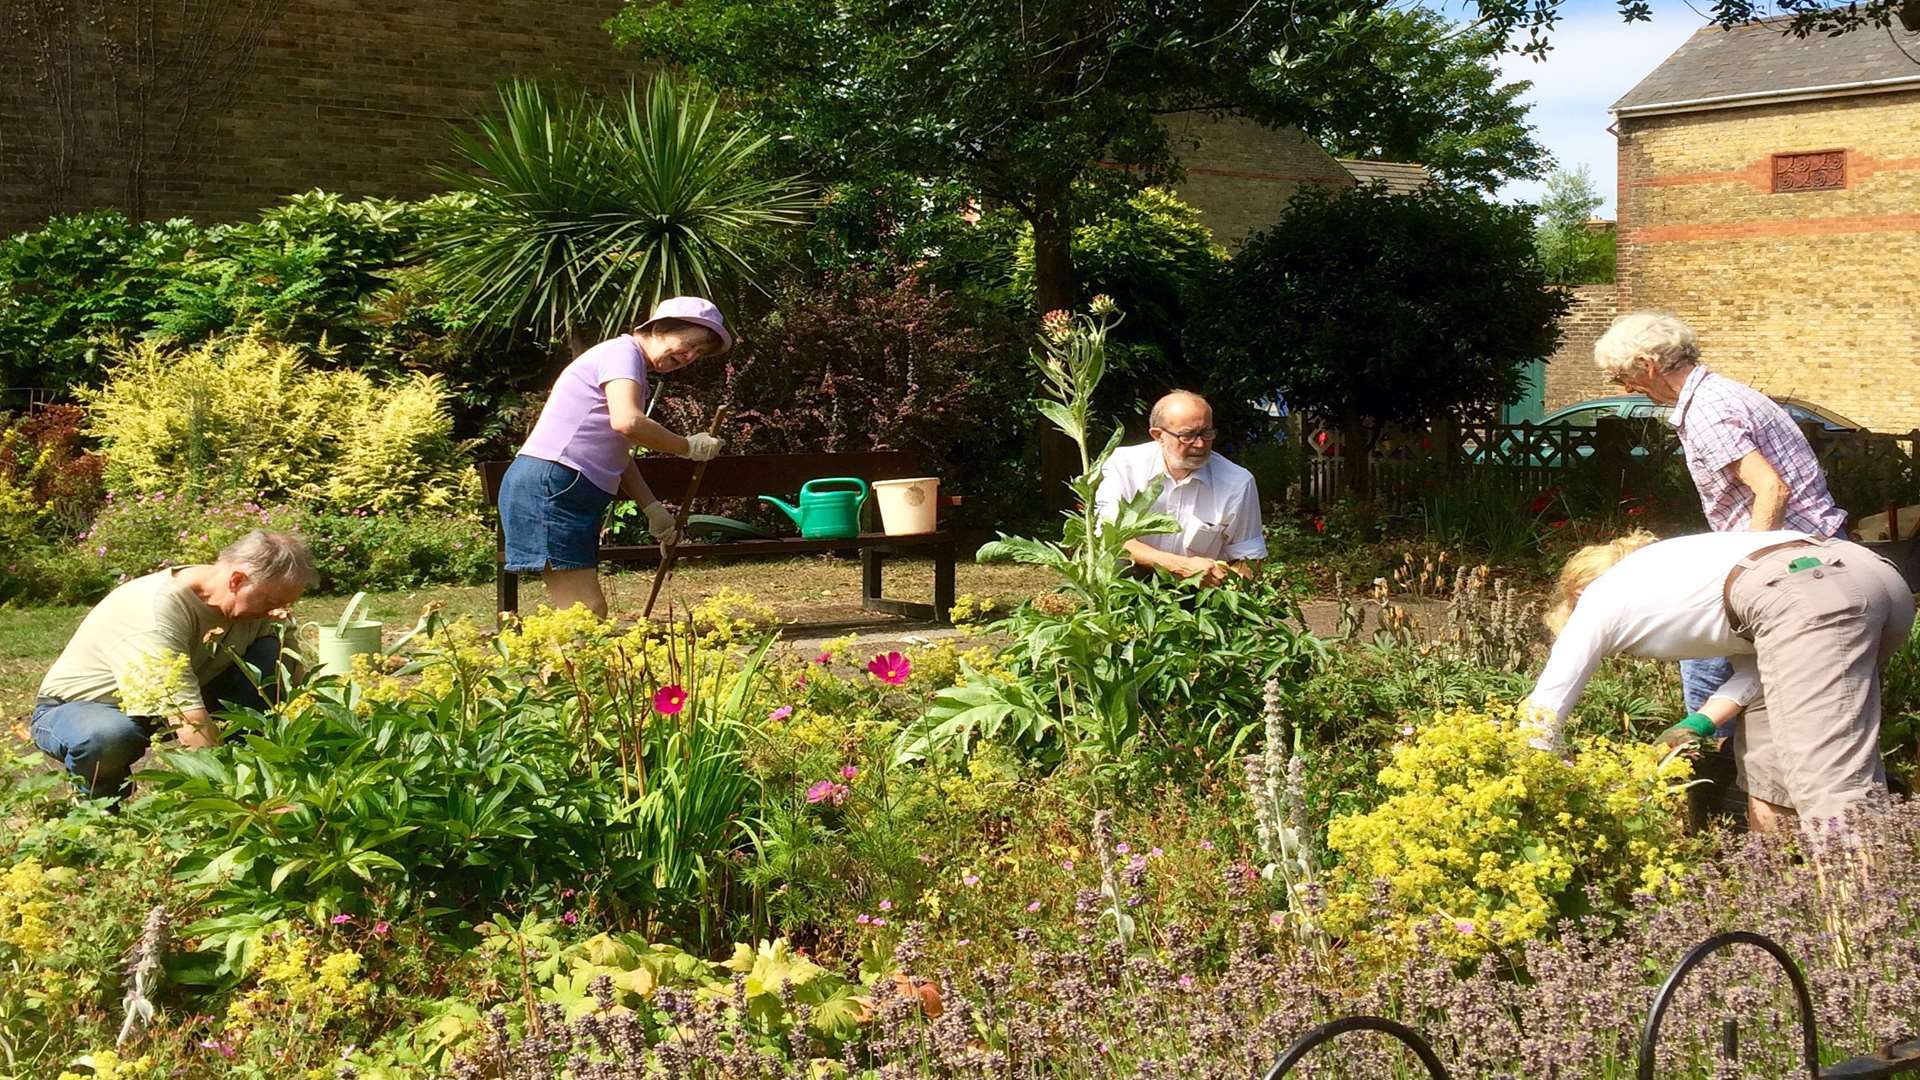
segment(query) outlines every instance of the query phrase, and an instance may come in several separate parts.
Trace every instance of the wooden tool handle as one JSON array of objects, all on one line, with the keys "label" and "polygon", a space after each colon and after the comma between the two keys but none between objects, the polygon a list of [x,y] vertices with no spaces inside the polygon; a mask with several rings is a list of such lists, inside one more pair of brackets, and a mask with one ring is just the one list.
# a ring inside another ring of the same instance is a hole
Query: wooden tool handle
[{"label": "wooden tool handle", "polygon": [[[675,525],[675,544],[665,546],[643,613],[643,618],[650,617],[664,583],[676,559],[676,552],[679,539],[689,517],[691,505],[698,491],[708,461],[696,462],[688,487],[676,514]],[[716,409],[708,434],[715,436],[727,417],[727,406],[723,404]]]}]

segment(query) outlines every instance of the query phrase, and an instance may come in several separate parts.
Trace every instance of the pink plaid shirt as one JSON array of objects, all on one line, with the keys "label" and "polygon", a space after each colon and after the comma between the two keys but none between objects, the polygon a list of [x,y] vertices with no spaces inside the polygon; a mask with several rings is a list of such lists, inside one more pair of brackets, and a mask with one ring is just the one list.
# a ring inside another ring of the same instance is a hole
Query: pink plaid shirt
[{"label": "pink plaid shirt", "polygon": [[1684,384],[1671,415],[1708,523],[1715,532],[1741,531],[1750,528],[1755,492],[1737,480],[1733,464],[1757,449],[1783,479],[1789,493],[1782,523],[1776,527],[1818,537],[1840,536],[1844,528],[1847,514],[1832,501],[1821,466],[1805,435],[1782,407],[1755,389],[1696,365]]}]

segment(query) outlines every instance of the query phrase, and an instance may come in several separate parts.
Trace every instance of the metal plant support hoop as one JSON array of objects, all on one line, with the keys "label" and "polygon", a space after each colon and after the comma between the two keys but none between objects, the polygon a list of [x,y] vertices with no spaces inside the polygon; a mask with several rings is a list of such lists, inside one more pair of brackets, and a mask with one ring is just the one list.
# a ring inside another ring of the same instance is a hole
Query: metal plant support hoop
[{"label": "metal plant support hoop", "polygon": [[[1654,1080],[1655,1053],[1660,1026],[1672,998],[1687,975],[1709,956],[1731,945],[1748,944],[1767,952],[1785,971],[1792,986],[1801,1023],[1803,1063],[1808,1077],[1818,1080],[1873,1080],[1920,1072],[1920,1037],[1884,1047],[1874,1054],[1851,1058],[1822,1070],[1818,1058],[1819,1043],[1810,994],[1805,980],[1796,963],[1781,946],[1763,935],[1746,931],[1734,931],[1715,935],[1691,949],[1670,974],[1652,1004],[1640,1042],[1636,1077],[1640,1080]],[[1738,1040],[1737,1022],[1729,1018],[1722,1027],[1723,1050],[1730,1059],[1737,1058]]]},{"label": "metal plant support hoop", "polygon": [[1264,1080],[1279,1080],[1286,1075],[1313,1049],[1348,1032],[1359,1030],[1373,1031],[1391,1035],[1413,1050],[1434,1080],[1450,1080],[1449,1075],[1438,1057],[1424,1038],[1412,1028],[1391,1019],[1372,1016],[1349,1016],[1319,1026],[1306,1033],[1289,1046],[1276,1063],[1265,1075]]}]

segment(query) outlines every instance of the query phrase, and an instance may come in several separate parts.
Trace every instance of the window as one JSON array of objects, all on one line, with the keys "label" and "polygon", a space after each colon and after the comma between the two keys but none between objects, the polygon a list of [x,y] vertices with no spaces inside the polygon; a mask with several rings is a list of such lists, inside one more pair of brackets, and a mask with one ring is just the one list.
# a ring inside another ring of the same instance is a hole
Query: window
[{"label": "window", "polygon": [[1781,193],[1844,189],[1846,185],[1846,150],[1827,150],[1825,151],[1776,154],[1772,156],[1772,192]]}]

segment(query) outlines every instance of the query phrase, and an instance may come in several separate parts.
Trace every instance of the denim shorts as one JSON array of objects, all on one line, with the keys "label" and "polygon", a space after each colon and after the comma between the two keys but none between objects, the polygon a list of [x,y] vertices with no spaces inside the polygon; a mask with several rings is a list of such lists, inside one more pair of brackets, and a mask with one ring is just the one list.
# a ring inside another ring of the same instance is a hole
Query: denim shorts
[{"label": "denim shorts", "polygon": [[503,477],[498,503],[506,550],[506,570],[528,574],[545,570],[597,569],[599,536],[606,511],[614,499],[575,469],[552,461],[521,455],[516,457]]}]

